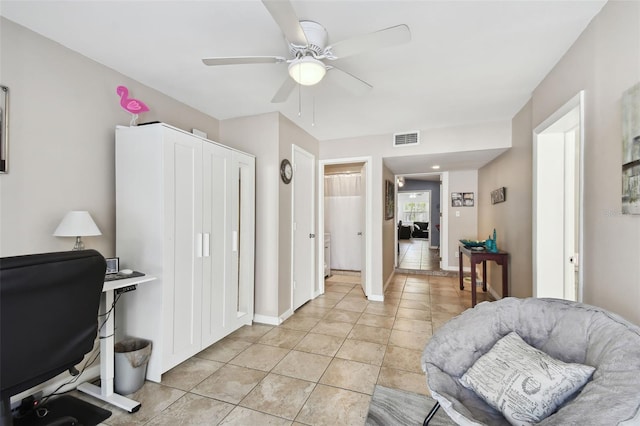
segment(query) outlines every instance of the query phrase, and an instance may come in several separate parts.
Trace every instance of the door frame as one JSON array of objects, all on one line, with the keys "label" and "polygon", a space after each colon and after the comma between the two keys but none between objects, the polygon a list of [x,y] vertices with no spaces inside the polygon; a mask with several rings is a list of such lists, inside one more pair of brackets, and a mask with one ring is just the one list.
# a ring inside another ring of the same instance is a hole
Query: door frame
[{"label": "door frame", "polygon": [[[394,220],[396,225],[400,219],[397,215],[399,203],[398,202],[398,198],[400,191],[398,184],[398,179],[401,177],[406,178],[419,177],[427,175],[432,176],[438,176],[440,180],[432,182],[437,182],[440,186],[440,199],[437,201],[440,206],[440,229],[439,233],[440,237],[440,241],[438,248],[442,259],[442,230],[445,226],[443,225],[445,217],[442,213],[443,209],[442,196],[443,192],[442,187],[443,174],[447,172],[435,171],[437,172],[425,172],[419,173],[397,174],[394,175],[395,193],[395,203]],[[409,191],[412,192],[428,192],[429,204],[429,214],[428,218],[429,224],[429,249],[435,248],[432,243],[433,239],[432,238],[434,226],[431,213],[434,207],[432,189],[427,190],[423,190]],[[394,268],[399,269],[399,254],[397,248],[399,245],[398,233],[394,231],[394,240],[396,249],[394,249]],[[440,259],[439,264],[440,269],[444,269],[442,263]]]},{"label": "door frame", "polygon": [[364,232],[365,244],[365,262],[362,266],[365,276],[365,292],[367,297],[371,296],[372,288],[371,278],[373,249],[372,244],[373,214],[373,204],[372,199],[373,192],[372,161],[372,157],[368,156],[364,157],[355,157],[320,160],[318,170],[318,221],[317,254],[318,288],[317,295],[325,293],[324,284],[324,268],[319,266],[324,265],[324,182],[325,166],[330,165],[352,163],[366,163],[365,189],[366,195],[365,216],[366,220]]},{"label": "door frame", "polygon": [[584,253],[584,158],[585,136],[585,92],[583,89],[553,113],[533,130],[533,154],[532,181],[532,276],[532,295],[537,298],[537,234],[538,230],[537,205],[538,159],[538,138],[546,131],[550,129],[560,120],[577,107],[579,117],[577,142],[578,156],[578,177],[579,181],[578,190],[577,216],[579,221],[578,226],[578,278],[576,296],[578,302],[582,302],[583,298],[584,269],[582,257]]}]

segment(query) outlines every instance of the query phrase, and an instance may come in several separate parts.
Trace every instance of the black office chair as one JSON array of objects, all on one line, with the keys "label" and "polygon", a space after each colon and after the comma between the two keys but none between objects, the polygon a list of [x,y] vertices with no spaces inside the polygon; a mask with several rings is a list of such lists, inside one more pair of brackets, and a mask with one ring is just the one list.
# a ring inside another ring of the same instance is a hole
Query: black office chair
[{"label": "black office chair", "polygon": [[105,276],[106,262],[103,256],[95,250],[83,250],[0,258],[0,399],[2,400],[0,426],[13,425],[10,397],[31,388],[50,379],[67,370],[72,371],[92,349],[97,335],[97,318],[100,299]]}]

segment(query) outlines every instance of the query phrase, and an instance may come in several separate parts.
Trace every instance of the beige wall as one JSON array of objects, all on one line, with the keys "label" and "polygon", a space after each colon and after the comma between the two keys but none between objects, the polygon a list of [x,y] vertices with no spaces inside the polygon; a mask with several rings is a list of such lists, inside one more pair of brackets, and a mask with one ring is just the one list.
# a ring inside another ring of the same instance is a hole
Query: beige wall
[{"label": "beige wall", "polygon": [[[484,239],[496,229],[499,249],[509,252],[509,295],[517,297],[530,297],[532,292],[532,149],[531,105],[529,101],[513,119],[513,147],[480,170],[478,176],[478,235]],[[502,296],[501,267],[492,262],[488,262],[488,284],[498,295]],[[500,187],[506,187],[506,202],[491,205],[490,192]]]},{"label": "beige wall", "polygon": [[[508,216],[521,214],[519,227],[511,223],[500,225],[504,230],[503,247],[511,251],[531,250],[531,208],[521,208],[511,201],[519,199],[527,204],[531,201],[530,166],[532,140],[531,131],[580,91],[585,89],[584,206],[584,250],[582,261],[584,272],[584,302],[608,309],[640,325],[640,216],[621,215],[621,97],[623,92],[640,80],[640,1],[609,1],[559,62],[534,91],[530,103],[513,120],[514,145],[522,154],[506,153],[480,172],[480,187],[483,194],[498,186],[515,186],[516,191],[507,191],[507,202],[499,206],[482,206],[480,212],[482,230],[502,221]],[[517,296],[531,295],[530,273],[526,258],[512,258],[512,293]],[[522,234],[522,241],[513,233],[516,229]],[[517,190],[529,191],[520,195]]]},{"label": "beige wall", "polygon": [[[443,202],[447,203],[448,209],[448,255],[449,263],[445,269],[450,269],[457,270],[459,266],[458,251],[458,243],[460,239],[471,239],[484,238],[484,236],[478,234],[478,182],[477,177],[479,173],[475,170],[466,171],[448,172],[448,194],[443,194]],[[451,192],[474,192],[474,207],[451,207]],[[465,266],[469,267],[468,258]]]},{"label": "beige wall", "polygon": [[130,114],[121,109],[116,89],[119,84],[130,88],[131,96],[143,100],[152,110],[141,115],[139,122],[159,120],[188,131],[194,128],[207,132],[210,139],[218,139],[219,123],[215,118],[208,116],[5,19],[0,17],[0,82],[10,88],[10,136],[9,173],[0,177],[0,256],[5,256],[71,249],[74,239],[53,237],[53,232],[67,211],[75,209],[88,210],[102,232],[102,236],[85,238],[86,248],[95,248],[107,257],[115,256],[115,180],[114,145],[115,125],[129,125]]},{"label": "beige wall", "polygon": [[585,90],[584,209],[584,252],[582,262],[584,269],[584,302],[600,306],[618,313],[639,324],[640,321],[640,216],[621,215],[621,97],[623,92],[640,81],[640,1],[609,1],[568,52],[532,94],[532,123],[533,129],[581,90]]}]

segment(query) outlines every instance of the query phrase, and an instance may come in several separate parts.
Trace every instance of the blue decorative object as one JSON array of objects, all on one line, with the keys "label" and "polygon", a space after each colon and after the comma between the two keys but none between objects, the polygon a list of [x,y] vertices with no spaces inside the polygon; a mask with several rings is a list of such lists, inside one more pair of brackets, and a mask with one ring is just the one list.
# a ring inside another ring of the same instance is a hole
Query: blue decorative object
[{"label": "blue decorative object", "polygon": [[493,237],[492,239],[490,235],[488,238],[485,242],[485,247],[488,252],[494,253],[498,253],[497,242],[497,240],[496,231],[494,227],[493,233]]},{"label": "blue decorative object", "polygon": [[476,240],[460,239],[459,241],[467,248],[481,247],[485,247],[485,241],[483,240]]}]

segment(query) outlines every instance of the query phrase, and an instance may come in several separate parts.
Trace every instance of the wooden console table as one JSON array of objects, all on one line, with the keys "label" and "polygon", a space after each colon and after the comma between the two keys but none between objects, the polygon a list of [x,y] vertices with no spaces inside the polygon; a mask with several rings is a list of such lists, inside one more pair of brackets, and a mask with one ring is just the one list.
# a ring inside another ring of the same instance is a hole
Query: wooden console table
[{"label": "wooden console table", "polygon": [[464,290],[463,271],[463,255],[469,256],[471,267],[471,281],[472,307],[476,305],[477,300],[476,289],[476,265],[481,262],[482,264],[482,277],[483,291],[487,292],[486,265],[486,260],[493,261],[502,266],[502,297],[508,297],[508,253],[503,251],[492,253],[485,250],[472,250],[459,243],[459,278],[460,290]]}]

